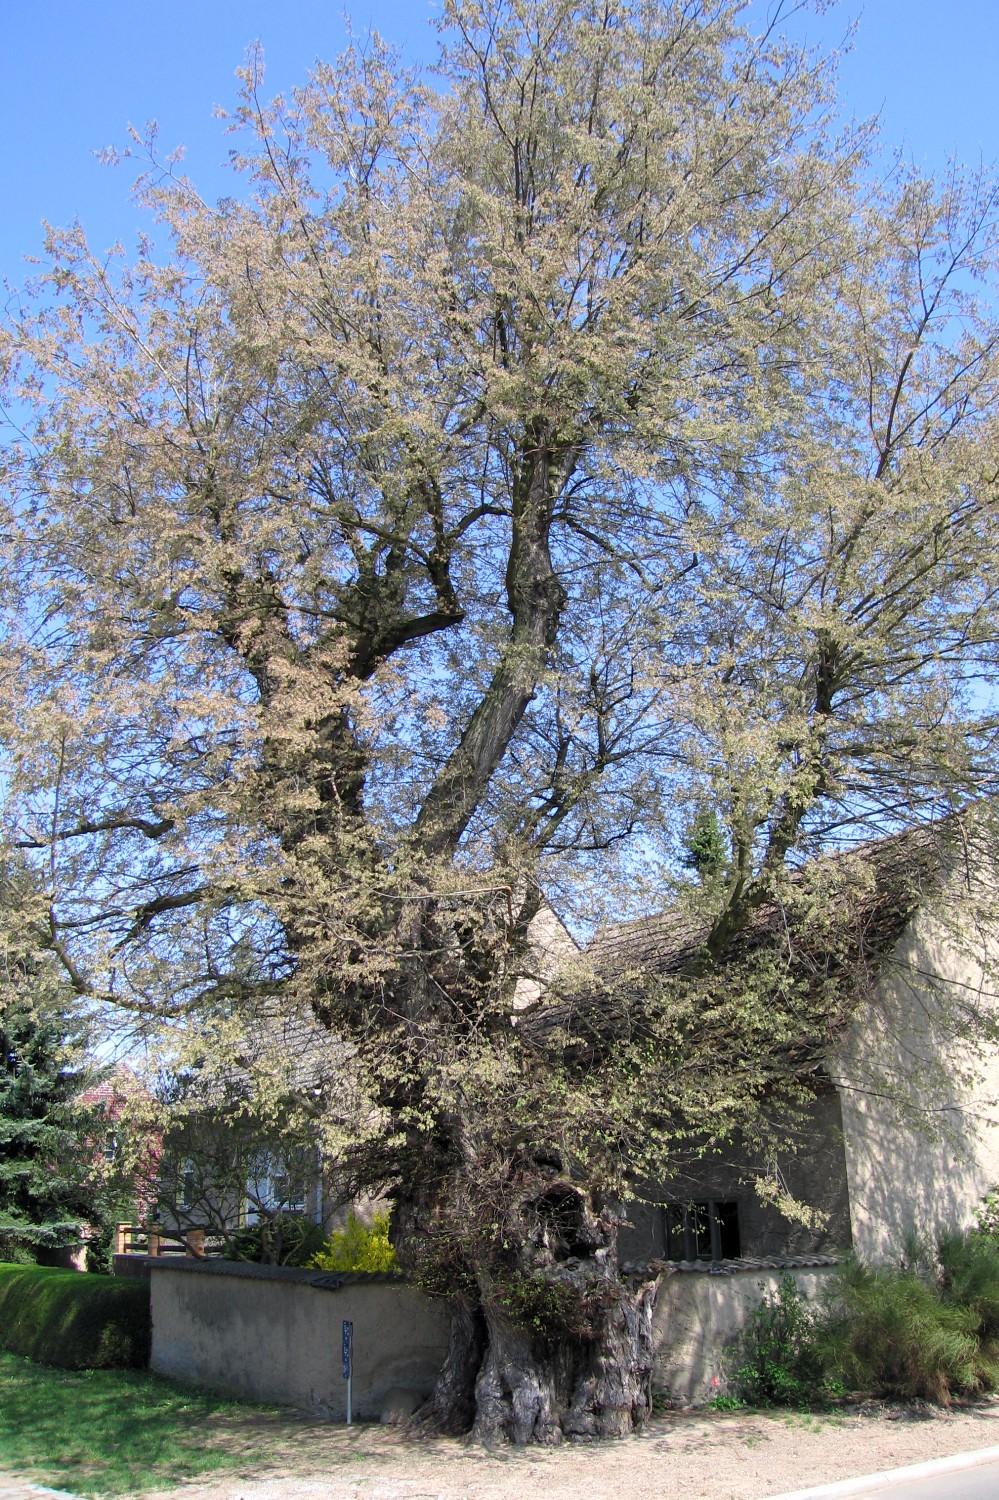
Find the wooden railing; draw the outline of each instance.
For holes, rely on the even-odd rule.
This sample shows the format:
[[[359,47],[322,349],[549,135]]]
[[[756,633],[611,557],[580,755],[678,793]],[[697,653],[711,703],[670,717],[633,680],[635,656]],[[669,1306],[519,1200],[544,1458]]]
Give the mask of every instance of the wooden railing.
[[[169,1230],[160,1225],[147,1225],[119,1224],[116,1229],[115,1254],[120,1255],[131,1255],[157,1257],[165,1255],[184,1255],[195,1258],[204,1258],[206,1254],[206,1231],[202,1228],[189,1228],[185,1230]]]

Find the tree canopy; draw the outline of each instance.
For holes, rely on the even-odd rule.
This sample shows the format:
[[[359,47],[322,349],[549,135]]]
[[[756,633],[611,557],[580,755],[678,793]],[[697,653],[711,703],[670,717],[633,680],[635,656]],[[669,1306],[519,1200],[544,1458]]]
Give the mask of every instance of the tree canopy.
[[[474,1377],[480,1436],[624,1430],[644,1409],[647,1315],[654,1293],[614,1291],[617,1202],[637,1168],[661,1169],[678,1138],[762,1127],[796,1036],[819,1037],[827,993],[808,999],[768,963],[740,997],[718,995],[710,969],[808,853],[950,811],[996,791],[997,191],[988,175],[952,171],[941,184],[878,157],[873,129],[837,123],[833,69],[771,28],[756,35],[733,0],[446,0],[438,72],[420,77],[375,38],[353,46],[289,98],[267,102],[255,57],[230,120],[238,188],[213,205],[150,142],[137,191],[151,224],[135,255],[93,253],[81,228],[52,232],[38,277],[11,305],[0,354],[11,420],[3,461],[5,837],[38,872],[34,941],[57,959],[86,1004],[202,1063],[214,1048],[275,1093],[294,1089],[294,1062],[264,1046],[284,1015],[311,1016],[340,1039],[341,1081],[307,1105],[343,1156],[345,1183],[395,1192],[401,1252],[461,1304],[446,1412],[460,1421]],[[515,1015],[546,896],[582,936],[606,919],[681,901],[709,903],[701,957],[639,1027],[584,1055]],[[683,863],[692,821],[707,806],[718,816],[718,869],[696,891]],[[622,1377],[616,1395],[594,1374],[593,1351],[614,1347]],[[708,995],[727,1009],[718,1026],[697,1029]],[[578,1352],[557,1369],[545,1352],[553,1338]],[[581,963],[562,988],[597,983]]]

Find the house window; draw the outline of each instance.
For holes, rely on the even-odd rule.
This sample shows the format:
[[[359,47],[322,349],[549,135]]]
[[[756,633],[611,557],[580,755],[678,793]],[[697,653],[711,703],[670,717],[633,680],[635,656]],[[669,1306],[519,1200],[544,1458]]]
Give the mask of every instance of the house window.
[[[305,1212],[307,1191],[303,1163],[292,1163],[277,1154],[262,1151],[250,1161],[247,1176],[244,1222],[249,1227],[277,1212],[300,1214]]]
[[[707,1200],[702,1202],[668,1203],[662,1206],[666,1255],[668,1260],[717,1260],[738,1258],[741,1253],[738,1206],[734,1201]]]
[[[185,1158],[179,1164],[177,1180],[176,1206],[178,1211],[182,1213],[190,1212],[198,1201],[200,1194],[200,1186],[196,1162],[190,1158]]]

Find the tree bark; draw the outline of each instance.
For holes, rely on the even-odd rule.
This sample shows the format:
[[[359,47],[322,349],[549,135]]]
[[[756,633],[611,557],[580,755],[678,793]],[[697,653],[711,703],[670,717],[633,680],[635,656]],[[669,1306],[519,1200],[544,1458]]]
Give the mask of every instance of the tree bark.
[[[550,532],[555,501],[571,477],[577,458],[576,445],[557,441],[545,421],[530,422],[512,495],[511,538],[506,574],[506,592],[511,621],[510,635],[489,685],[475,709],[461,737],[429,791],[414,825],[414,845],[427,855],[453,854],[533,697],[556,636],[568,595],[552,563]]]
[[[624,1436],[640,1427],[650,1412],[653,1357],[653,1319],[660,1282],[658,1277],[632,1290],[619,1281],[602,1278],[595,1288],[591,1266],[583,1265],[572,1279],[582,1299],[590,1301],[599,1290],[599,1306],[585,1334],[555,1339],[512,1321],[495,1305],[484,1310],[489,1341],[475,1387],[476,1409],[472,1438],[486,1445],[544,1443]],[[561,1276],[556,1284],[563,1289],[567,1281]]]
[[[477,1266],[466,1262],[465,1291],[453,1302],[449,1349],[434,1391],[409,1425],[418,1433],[468,1433],[485,1446],[545,1444],[623,1436],[639,1428],[650,1411],[653,1356],[653,1320],[661,1278],[655,1276],[634,1287],[619,1277],[616,1244],[620,1213],[609,1209],[596,1215],[586,1193],[570,1183],[558,1182],[542,1195],[528,1195],[505,1217],[501,1239]],[[419,1274],[435,1261],[429,1218],[414,1202],[401,1207],[403,1234],[396,1245]]]

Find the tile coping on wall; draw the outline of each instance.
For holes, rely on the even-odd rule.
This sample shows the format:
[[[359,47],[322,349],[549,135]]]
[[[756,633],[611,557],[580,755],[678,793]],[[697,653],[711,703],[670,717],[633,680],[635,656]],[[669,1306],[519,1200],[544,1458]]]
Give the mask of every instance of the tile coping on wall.
[[[312,1269],[229,1261],[216,1257],[199,1258],[180,1256],[143,1257],[143,1263],[155,1271],[178,1271],[188,1273],[301,1283],[323,1290],[337,1291],[343,1286],[355,1284],[390,1283],[405,1283],[408,1279],[399,1272],[326,1272]]]
[[[299,1268],[230,1261],[214,1257],[199,1259],[191,1257],[144,1257],[142,1263],[154,1271],[162,1270],[303,1283],[321,1290],[337,1291],[344,1285],[386,1282],[405,1282],[408,1278],[397,1272],[345,1272],[335,1273]],[[713,1261],[661,1261],[647,1265],[628,1263],[620,1268],[625,1275],[645,1274],[663,1267],[668,1275],[684,1273],[730,1276],[741,1272],[786,1271],[835,1266],[840,1263],[840,1257],[815,1255],[781,1257],[747,1258]]]
[[[650,1270],[665,1267],[667,1274],[684,1273],[695,1273],[719,1276],[729,1276],[741,1272],[780,1271],[802,1270],[836,1266],[842,1262],[843,1257],[832,1255],[803,1255],[801,1256],[743,1258],[713,1261],[704,1260],[656,1261],[645,1263],[628,1263],[621,1266],[622,1272],[628,1275],[643,1274]]]

